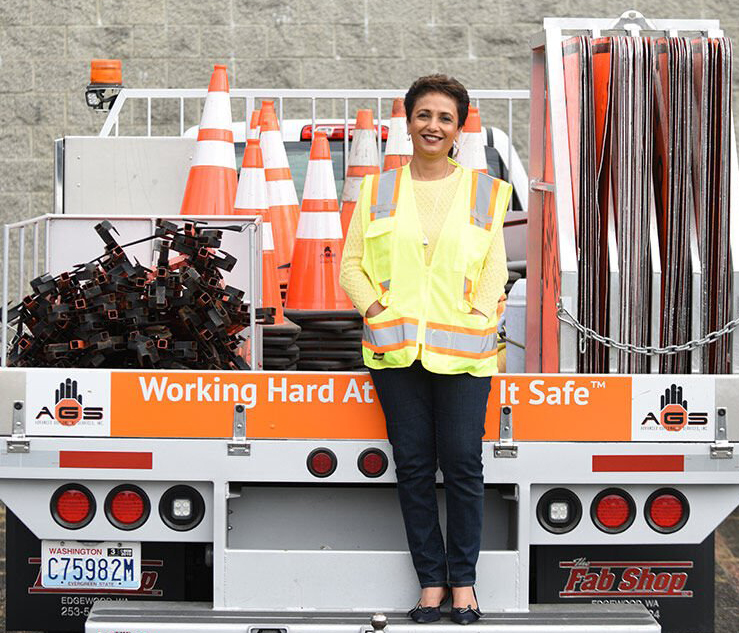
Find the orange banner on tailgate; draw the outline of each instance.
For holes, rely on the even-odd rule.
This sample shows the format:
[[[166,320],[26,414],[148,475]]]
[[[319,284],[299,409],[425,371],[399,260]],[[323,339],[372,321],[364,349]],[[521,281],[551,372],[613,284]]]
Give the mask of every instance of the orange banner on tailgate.
[[[488,406],[487,426],[488,430],[495,420],[499,420],[501,405],[512,405],[513,435],[515,440],[546,441],[631,441],[631,415],[632,377],[585,376],[581,377],[548,375],[498,375],[493,377],[491,394]]]
[[[246,405],[247,437],[254,438],[379,439],[386,437],[384,419],[369,374],[222,372],[113,372],[111,378],[111,436],[135,437],[232,437],[233,407],[238,402]]]
[[[183,437],[187,438],[232,437],[233,406],[238,402],[246,405],[247,436],[251,438],[359,439],[386,439],[384,418],[369,375],[361,373],[308,373],[112,371],[111,376],[111,435],[115,437]],[[628,441],[631,433],[631,379],[627,377],[577,377],[500,375],[492,378],[485,439],[498,439],[501,403],[513,405],[514,438],[518,440],[563,441]]]

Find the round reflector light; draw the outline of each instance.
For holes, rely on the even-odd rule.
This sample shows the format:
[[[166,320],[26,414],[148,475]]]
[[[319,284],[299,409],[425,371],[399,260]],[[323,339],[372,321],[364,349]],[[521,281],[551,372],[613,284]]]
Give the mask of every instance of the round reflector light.
[[[656,531],[663,533],[675,532],[683,527],[687,521],[689,514],[689,508],[687,500],[683,494],[673,489],[660,489],[651,494],[645,505],[645,514],[648,524]]]
[[[548,491],[542,495],[537,504],[536,512],[540,525],[549,532],[556,534],[563,534],[571,531],[578,525],[582,515],[582,506],[578,498],[572,491],[565,488],[556,488]]]
[[[106,498],[105,507],[106,515],[111,523],[120,529],[130,530],[140,527],[148,519],[150,508],[148,497],[142,489],[129,484],[124,484],[112,489]]]
[[[314,476],[322,478],[330,476],[336,469],[337,463],[336,456],[330,449],[324,448],[317,448],[310,453],[307,460],[307,465],[308,469]]]
[[[622,490],[616,489],[608,489],[598,494],[593,501],[591,508],[591,517],[596,526],[604,532],[613,533],[619,533],[624,531],[633,523],[635,516],[635,506],[633,500],[629,494]]]
[[[381,476],[386,472],[388,464],[388,460],[384,452],[376,448],[369,448],[362,452],[358,459],[358,469],[366,476],[372,478]]]
[[[78,529],[88,524],[93,518],[96,506],[94,498],[90,491],[83,486],[76,484],[68,484],[57,489],[51,499],[51,513],[57,523],[68,529]]]

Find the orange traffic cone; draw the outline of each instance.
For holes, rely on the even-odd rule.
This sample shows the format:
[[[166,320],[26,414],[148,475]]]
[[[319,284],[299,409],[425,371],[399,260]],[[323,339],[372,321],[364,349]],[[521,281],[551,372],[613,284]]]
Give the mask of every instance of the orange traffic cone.
[[[472,106],[469,109],[467,118],[460,134],[459,143],[459,147],[456,159],[461,165],[482,173],[487,173],[487,161],[485,153],[485,138],[482,131],[479,109]]]
[[[277,273],[274,248],[274,242],[267,199],[267,192],[262,155],[259,139],[248,139],[244,154],[236,196],[234,214],[259,215],[263,217],[262,234],[262,306],[275,308],[275,324],[280,324],[284,322],[283,310]]]
[[[259,129],[260,109],[256,109],[252,111],[249,130],[247,135],[247,139],[259,138]]]
[[[275,245],[280,285],[286,288],[289,277],[289,267],[292,259],[299,214],[299,209],[297,197],[273,102],[264,100],[262,104],[259,122],[261,146],[264,160],[268,202],[274,227]]]
[[[227,215],[232,213],[237,185],[236,165],[233,140],[230,100],[228,79],[225,65],[215,65],[211,78],[200,124],[193,160],[189,173],[180,213],[184,215]]]
[[[291,281],[288,287],[286,309],[327,311],[332,310],[353,310],[353,305],[339,285],[339,274],[341,258],[342,234],[335,185],[328,141],[325,132],[316,132],[313,139],[303,195],[300,218],[292,263]]]
[[[357,117],[354,129],[352,143],[348,159],[348,166],[342,194],[341,220],[342,234],[345,238],[358,196],[362,178],[366,175],[380,173],[376,133],[373,121],[373,114],[371,109],[362,109],[357,112]]]
[[[412,143],[407,132],[406,115],[403,98],[396,98],[393,102],[392,112],[387,141],[383,167],[383,171],[398,168],[408,163],[412,157],[413,151]]]

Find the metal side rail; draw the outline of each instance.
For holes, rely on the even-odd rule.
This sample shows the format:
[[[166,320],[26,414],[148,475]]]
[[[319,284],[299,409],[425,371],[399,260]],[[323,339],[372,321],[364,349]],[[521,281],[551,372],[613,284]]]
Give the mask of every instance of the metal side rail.
[[[293,613],[221,611],[213,610],[209,603],[160,602],[155,604],[96,602],[85,624],[85,633],[113,633],[121,631],[132,633],[223,633],[236,631],[246,633],[381,633],[410,633],[418,631],[458,632],[460,628],[446,617],[434,624],[415,624],[403,613],[385,613],[386,619],[367,613],[333,612]],[[528,613],[488,613],[476,624],[468,626],[468,630],[489,633],[584,633],[659,633],[661,628],[642,604],[615,605],[532,605]]]

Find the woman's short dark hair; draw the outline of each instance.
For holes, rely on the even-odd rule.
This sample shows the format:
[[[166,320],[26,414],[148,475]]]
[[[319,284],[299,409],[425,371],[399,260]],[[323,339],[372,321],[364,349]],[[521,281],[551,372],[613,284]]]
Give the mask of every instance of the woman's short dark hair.
[[[463,85],[453,77],[449,77],[443,74],[434,74],[418,78],[411,86],[405,96],[404,103],[407,118],[409,122],[416,102],[423,95],[435,92],[447,95],[457,103],[458,123],[460,129],[464,124],[468,114],[470,100],[467,91]]]

